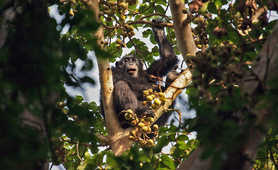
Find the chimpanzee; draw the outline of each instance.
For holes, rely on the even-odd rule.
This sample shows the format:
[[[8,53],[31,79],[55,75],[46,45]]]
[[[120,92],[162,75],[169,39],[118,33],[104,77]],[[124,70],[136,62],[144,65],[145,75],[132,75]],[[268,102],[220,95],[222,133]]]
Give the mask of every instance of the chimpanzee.
[[[137,58],[133,55],[128,55],[122,58],[120,61],[116,62],[116,66],[112,68],[113,76],[114,90],[113,95],[113,99],[116,113],[118,114],[120,121],[122,127],[125,128],[129,127],[123,116],[124,115],[119,114],[124,110],[130,109],[140,117],[140,115],[153,115],[152,110],[147,107],[143,105],[143,90],[152,88],[153,89],[156,84],[157,79],[154,79],[154,77],[163,77],[177,65],[178,60],[172,48],[165,35],[163,26],[159,25],[160,21],[154,19],[152,28],[155,38],[159,46],[160,59],[153,62],[150,67],[146,70],[143,69],[143,63]]]

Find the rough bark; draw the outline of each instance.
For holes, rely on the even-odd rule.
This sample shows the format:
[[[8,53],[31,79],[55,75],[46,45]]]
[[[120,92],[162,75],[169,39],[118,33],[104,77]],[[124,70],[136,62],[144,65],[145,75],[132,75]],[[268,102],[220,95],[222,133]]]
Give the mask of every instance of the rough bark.
[[[259,54],[259,59],[252,68],[253,69],[253,73],[248,72],[243,79],[242,85],[241,85],[243,92],[255,97],[258,86],[262,83],[266,85],[265,90],[269,89],[268,81],[277,78],[278,51],[278,23],[274,29],[272,34],[268,38]],[[261,143],[265,135],[261,130],[257,128],[258,126],[267,128],[267,120],[272,111],[272,110],[267,107],[259,110],[255,105],[253,112],[257,117],[256,121],[252,127],[247,130],[246,134],[246,138],[243,145],[239,150],[235,151],[233,155],[229,155],[227,160],[223,164],[223,169],[235,169],[234,166],[238,170],[251,170],[253,165],[252,164],[252,160],[254,160],[258,149],[259,144]],[[202,145],[197,149],[190,155],[189,159],[186,160],[176,169],[181,170],[196,170],[209,169],[211,160],[210,159],[204,160],[200,159],[202,152]],[[248,159],[240,159],[239,156],[247,156]],[[257,103],[257,106],[261,104],[262,101]]]

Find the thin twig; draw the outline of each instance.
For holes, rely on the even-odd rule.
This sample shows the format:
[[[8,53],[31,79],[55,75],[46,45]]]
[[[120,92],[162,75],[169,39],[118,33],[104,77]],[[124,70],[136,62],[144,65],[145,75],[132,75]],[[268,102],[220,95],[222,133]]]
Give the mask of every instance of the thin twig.
[[[76,146],[77,156],[80,160],[81,162],[82,160],[81,156],[80,158],[79,149],[79,142],[77,142]]]
[[[131,25],[134,24],[134,25],[137,24],[143,24],[152,25],[153,24],[152,21],[138,20],[136,21],[132,21],[126,22]],[[161,26],[168,27],[173,27],[173,23],[160,23]]]
[[[146,15],[140,18],[139,20],[144,20],[142,19],[148,18],[154,16],[160,16],[167,19],[168,22],[170,19],[169,17],[163,14],[158,13],[154,13],[152,14]]]

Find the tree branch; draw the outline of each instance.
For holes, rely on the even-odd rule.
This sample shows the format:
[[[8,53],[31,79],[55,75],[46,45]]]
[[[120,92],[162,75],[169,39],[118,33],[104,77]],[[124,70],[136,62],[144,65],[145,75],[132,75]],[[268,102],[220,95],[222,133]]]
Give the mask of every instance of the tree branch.
[[[171,0],[169,1],[171,12],[173,17],[175,33],[177,41],[177,45],[182,54],[184,59],[187,60],[189,55],[191,56],[195,56],[197,50],[193,37],[191,28],[190,23],[186,22],[186,21],[188,17],[187,15],[183,13],[184,6],[185,6],[182,0]]]
[[[160,117],[161,117],[164,112],[170,107],[175,99],[182,91],[185,88],[191,83],[192,79],[192,75],[189,69],[187,69],[180,73],[180,74],[175,81],[171,83],[171,84],[165,91],[165,96],[167,100],[164,104],[155,111],[155,121]]]

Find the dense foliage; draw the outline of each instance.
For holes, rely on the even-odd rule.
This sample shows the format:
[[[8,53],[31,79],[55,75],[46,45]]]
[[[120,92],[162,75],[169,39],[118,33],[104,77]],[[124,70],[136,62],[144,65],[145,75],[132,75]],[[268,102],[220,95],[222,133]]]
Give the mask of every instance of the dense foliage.
[[[0,39],[5,41],[0,48],[0,85],[1,89],[0,110],[1,114],[0,125],[0,148],[1,164],[4,169],[38,169],[41,162],[46,159],[56,165],[63,164],[67,170],[100,169],[176,169],[190,154],[199,145],[205,146],[203,158],[213,157],[213,169],[220,168],[226,153],[231,153],[238,148],[245,139],[249,129],[255,125],[256,117],[253,112],[255,106],[260,108],[266,107],[273,111],[270,118],[267,122],[267,126],[257,126],[267,135],[260,147],[254,166],[256,170],[270,170],[278,167],[278,154],[277,107],[277,80],[273,80],[270,84],[270,90],[258,89],[254,95],[246,95],[240,85],[246,72],[252,72],[252,66],[266,39],[274,27],[273,10],[278,10],[276,5],[263,0],[239,1],[216,0],[204,1],[197,0],[191,1],[185,0],[186,6],[184,12],[190,16],[187,22],[192,22],[195,43],[199,49],[196,57],[187,56],[187,65],[193,72],[193,82],[186,92],[189,97],[188,102],[184,101],[183,105],[188,105],[197,112],[197,118],[185,120],[177,126],[171,124],[160,128],[157,143],[153,148],[142,148],[136,143],[128,153],[116,158],[109,149],[97,138],[97,134],[107,134],[104,123],[99,107],[95,102],[88,102],[80,96],[71,96],[66,93],[65,86],[80,88],[83,83],[89,83],[93,86],[97,80],[90,76],[81,76],[74,73],[77,59],[85,61],[81,71],[85,73],[93,68],[92,60],[86,54],[93,49],[98,57],[108,57],[112,62],[122,55],[124,48],[133,50],[147,65],[153,61],[155,56],[159,55],[158,46],[148,47],[151,43],[155,45],[154,39],[151,29],[151,20],[158,17],[163,19],[163,24],[166,28],[167,36],[173,45],[177,54],[176,40],[171,17],[166,0],[144,0],[139,2],[135,0],[120,1],[112,0],[100,0],[101,24],[94,21],[93,13],[82,0],[69,0],[51,1],[37,0],[23,1],[17,0],[11,1],[5,0],[0,2],[0,12],[1,34],[3,29],[7,30],[7,36]],[[65,16],[62,22],[58,24],[48,14],[48,7],[54,4],[59,5],[59,12]],[[98,29],[100,25],[104,27],[105,49],[101,50],[97,46],[96,40],[92,35]],[[3,15],[11,7],[16,13],[13,19],[7,21]],[[197,131],[198,135],[198,140],[188,138],[188,132]],[[255,19],[255,14],[258,9],[268,7],[268,12],[264,12]],[[61,30],[67,23],[71,26],[66,34],[60,34]],[[142,33],[143,37],[138,37],[137,32]],[[258,107],[258,100],[262,103]],[[166,147],[168,151],[164,153]]]

